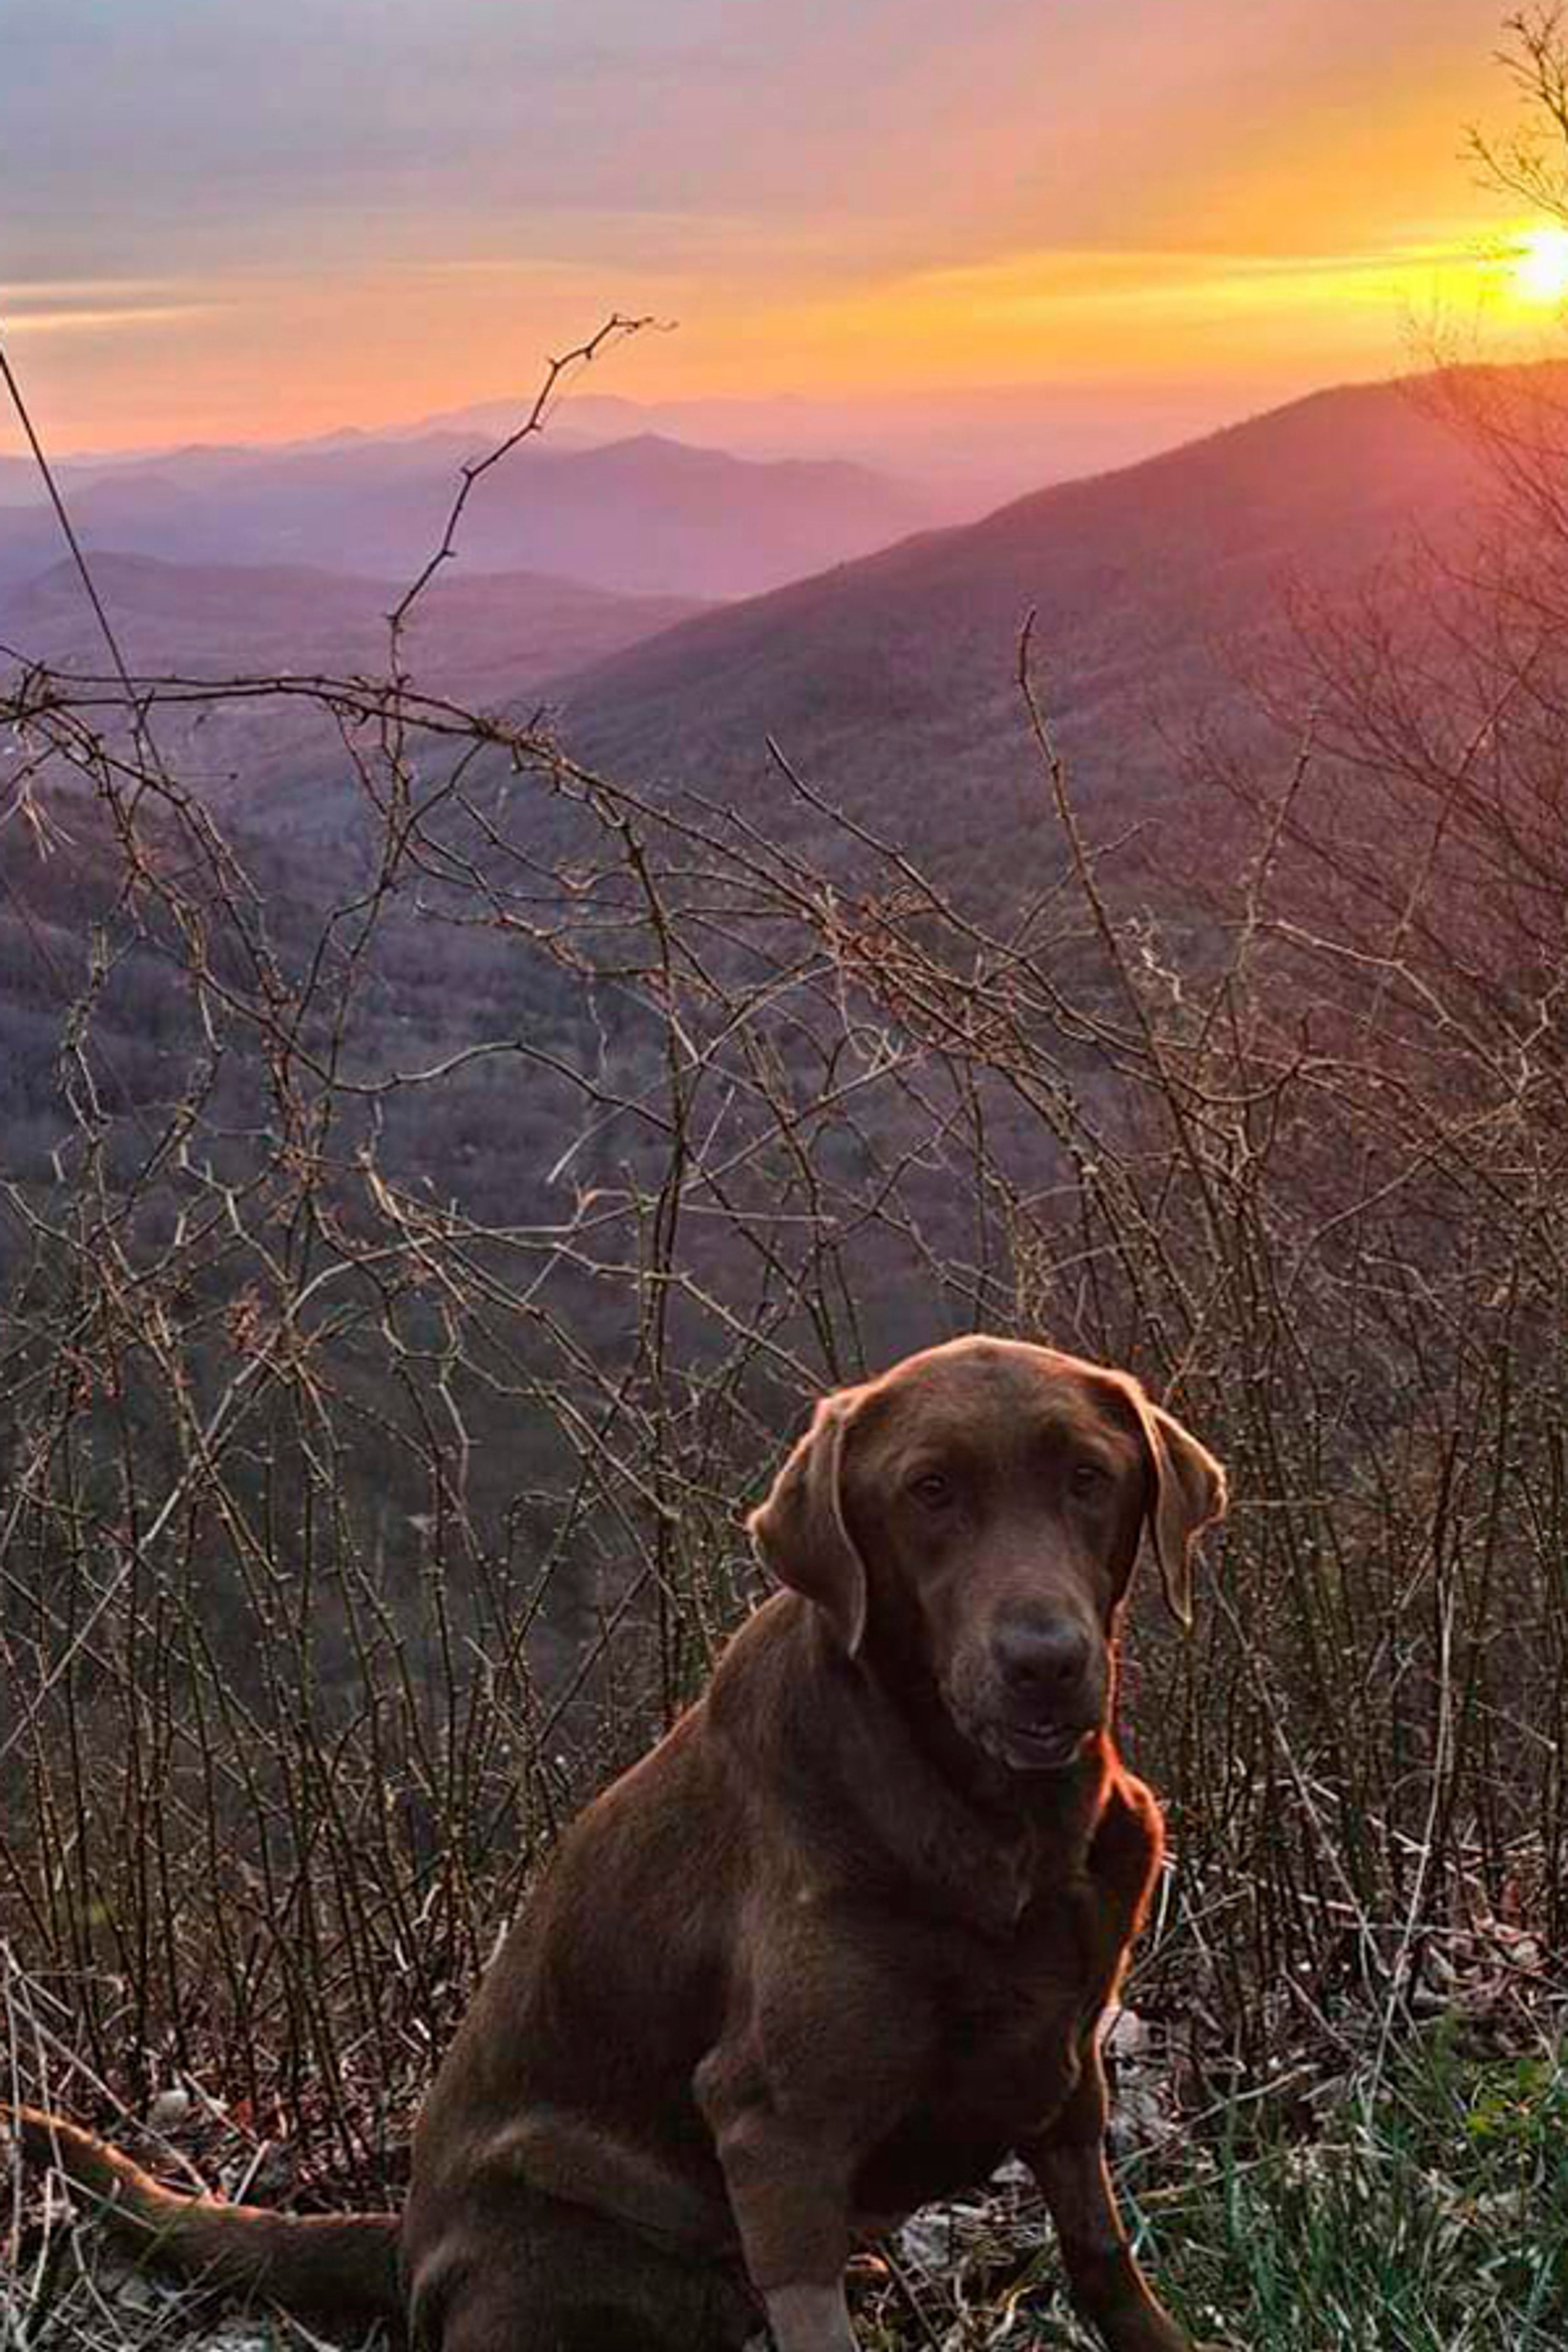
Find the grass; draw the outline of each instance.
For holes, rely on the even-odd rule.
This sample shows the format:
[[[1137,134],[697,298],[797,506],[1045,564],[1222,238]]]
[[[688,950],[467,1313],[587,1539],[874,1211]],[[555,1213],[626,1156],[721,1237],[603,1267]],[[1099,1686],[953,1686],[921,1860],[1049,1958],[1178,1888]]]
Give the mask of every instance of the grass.
[[[1172,2301],[1194,2328],[1222,2312],[1238,2342],[1294,2352],[1528,2352],[1568,2345],[1568,2081],[1549,2052],[1479,2063],[1467,2059],[1442,2031],[1405,2052],[1376,2095],[1348,2092],[1327,2117],[1321,2136],[1306,2143],[1226,2147],[1194,2168],[1184,2183],[1151,2197],[1146,2210],[1172,2252]]]
[[[1161,2294],[1198,2341],[1221,2341],[1256,2352],[1559,2352],[1568,2342],[1568,2077],[1552,2048],[1488,2056],[1466,2049],[1466,2027],[1448,2018],[1400,2050],[1378,2087],[1350,2082],[1324,2101],[1310,2135],[1264,2105],[1236,2103],[1219,2120],[1219,2139],[1141,2155],[1122,2173],[1123,2212]],[[1013,2193],[957,2210],[945,2231],[920,2222],[891,2265],[868,2278],[860,2319],[874,2352],[974,2352],[1002,2345],[1027,2352],[1094,2352],[1098,2341],[1067,2312],[1053,2247],[1038,2244],[1039,2209]]]

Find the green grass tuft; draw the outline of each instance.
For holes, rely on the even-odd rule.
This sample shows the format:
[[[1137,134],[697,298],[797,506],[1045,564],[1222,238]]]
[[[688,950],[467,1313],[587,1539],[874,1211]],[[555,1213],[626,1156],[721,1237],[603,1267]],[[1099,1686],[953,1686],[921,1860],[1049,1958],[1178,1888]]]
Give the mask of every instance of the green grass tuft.
[[[1400,2053],[1378,2090],[1346,2093],[1313,2140],[1228,2146],[1194,2162],[1183,2180],[1140,2194],[1131,2182],[1128,2205],[1159,2238],[1159,2275],[1171,2304],[1197,2336],[1220,2332],[1257,2352],[1561,2352],[1568,2343],[1568,2074],[1548,2053],[1485,2061],[1465,2056],[1454,2029],[1440,2027]]]

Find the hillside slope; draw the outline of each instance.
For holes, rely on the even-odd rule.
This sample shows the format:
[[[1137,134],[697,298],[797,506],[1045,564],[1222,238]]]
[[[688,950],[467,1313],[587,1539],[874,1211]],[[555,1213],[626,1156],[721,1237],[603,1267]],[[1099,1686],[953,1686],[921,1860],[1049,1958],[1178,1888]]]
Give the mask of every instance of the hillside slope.
[[[669,798],[692,790],[840,872],[854,859],[844,834],[791,791],[766,750],[771,735],[824,797],[895,842],[955,898],[1002,919],[1060,873],[1063,848],[1043,788],[1016,679],[1019,624],[1036,608],[1037,673],[1093,838],[1132,837],[1118,872],[1150,877],[1149,898],[1205,920],[1183,877],[1224,861],[1212,812],[1193,803],[1176,742],[1210,712],[1235,715],[1248,638],[1277,617],[1277,589],[1291,574],[1353,582],[1417,521],[1428,538],[1459,526],[1479,487],[1471,455],[1402,391],[1392,386],[1326,394],[1122,472],[1042,492],[966,528],[931,533],[743,604],[700,614],[586,666],[568,656],[553,686],[521,651],[524,626],[564,625],[565,600],[553,583],[452,576],[434,588],[419,624],[484,653],[489,703],[550,700],[567,748],[609,774]],[[159,741],[185,782],[208,794],[266,861],[266,895],[304,917],[352,894],[374,850],[363,782],[329,717],[308,703],[242,700],[205,714],[158,713]],[[526,951],[513,934],[436,926],[413,908],[388,920],[370,1057],[415,1037],[426,1061],[513,1024],[520,1003],[566,1058],[599,1050],[596,1008],[572,968]],[[104,583],[122,603],[139,594],[146,635],[198,669],[201,629],[225,630],[225,594],[250,617],[258,669],[277,663],[297,600],[312,589],[320,632],[289,666],[315,670],[384,604],[382,586],[287,572],[191,576],[144,564],[109,565]],[[549,1168],[569,1131],[535,1079],[527,1093],[531,1148],[505,1148],[481,1064],[467,1109],[410,1143],[407,1164],[470,1194],[509,1193],[520,1168]],[[559,858],[593,862],[593,828],[572,795],[525,791],[507,798],[507,836],[532,877]],[[56,572],[21,600],[41,628],[75,591]],[[476,842],[474,856],[517,889],[513,848]],[[38,1117],[53,1081],[39,1038],[26,1110]],[[630,614],[605,610],[593,625],[632,630]],[[641,1034],[621,1040],[630,1069],[645,1048]]]
[[[135,554],[100,551],[91,558],[92,573],[131,663],[142,674],[263,675],[274,672],[358,672],[385,666],[386,616],[404,591],[400,583],[300,565],[182,564]],[[435,578],[411,614],[405,654],[423,682],[479,699],[521,695],[563,666],[599,661],[687,618],[700,607],[680,596],[626,596],[540,573],[466,574],[455,569]],[[105,666],[104,645],[73,564],[68,557],[0,593],[0,641],[54,667],[91,672]]]
[[[202,679],[384,676],[390,660],[386,615],[401,597],[402,584],[308,567],[176,564],[138,554],[94,553],[91,572],[127,662],[138,676]],[[478,710],[530,709],[548,676],[608,656],[701,609],[679,596],[630,597],[535,573],[472,574],[454,569],[436,577],[412,612],[399,653],[416,686]],[[246,694],[206,704],[179,699],[159,709],[154,733],[162,752],[192,787],[268,829],[279,851],[301,834],[337,833],[358,793],[331,711],[307,698]],[[16,659],[90,677],[107,673],[110,659],[72,561],[57,559],[37,575],[0,592],[0,686]]]
[[[771,735],[830,799],[911,847],[1007,884],[1021,834],[1036,825],[1041,803],[1016,675],[1019,627],[1033,610],[1037,675],[1080,793],[1107,822],[1144,821],[1169,808],[1174,768],[1158,722],[1185,723],[1236,691],[1229,667],[1246,636],[1278,615],[1280,589],[1292,578],[1347,582],[1365,573],[1416,524],[1429,537],[1458,526],[1479,487],[1474,457],[1399,384],[1330,391],[1116,473],[1049,488],[963,528],[925,534],[873,557],[682,625],[559,687],[566,732],[574,748],[609,772],[716,793],[766,823],[781,818],[787,794],[765,748]]]

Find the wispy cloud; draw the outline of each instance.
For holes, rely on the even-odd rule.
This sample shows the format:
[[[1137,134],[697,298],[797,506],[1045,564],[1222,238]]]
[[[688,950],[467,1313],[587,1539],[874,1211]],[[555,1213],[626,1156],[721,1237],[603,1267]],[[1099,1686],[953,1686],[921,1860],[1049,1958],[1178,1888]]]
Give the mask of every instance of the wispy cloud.
[[[18,336],[128,328],[142,331],[154,326],[207,317],[229,306],[226,299],[214,293],[195,293],[173,281],[147,279],[78,278],[0,282],[0,329]]]
[[[150,305],[132,309],[123,307],[60,309],[47,312],[14,316],[8,322],[10,332],[20,338],[85,332],[103,333],[184,323],[209,316],[214,306]]]

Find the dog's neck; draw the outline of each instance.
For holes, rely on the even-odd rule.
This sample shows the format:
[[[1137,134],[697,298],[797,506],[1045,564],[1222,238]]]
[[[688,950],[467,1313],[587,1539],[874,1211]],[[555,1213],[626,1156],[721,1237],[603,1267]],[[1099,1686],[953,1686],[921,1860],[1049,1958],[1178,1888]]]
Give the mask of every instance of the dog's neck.
[[[988,1933],[1012,1933],[1038,1891],[1042,1856],[1048,1855],[1054,1881],[1083,1871],[1115,1780],[1116,1751],[1108,1727],[1094,1733],[1074,1765],[1055,1772],[1014,1771],[983,1754],[958,1731],[931,1677],[911,1678],[907,1664],[887,1673],[872,1644],[856,1659],[847,1657],[815,1609],[806,1611],[802,1631],[813,1652],[813,1671],[829,1683],[852,1735],[842,1755],[847,1802],[908,1879],[931,1889],[949,1916],[956,1906]]]

